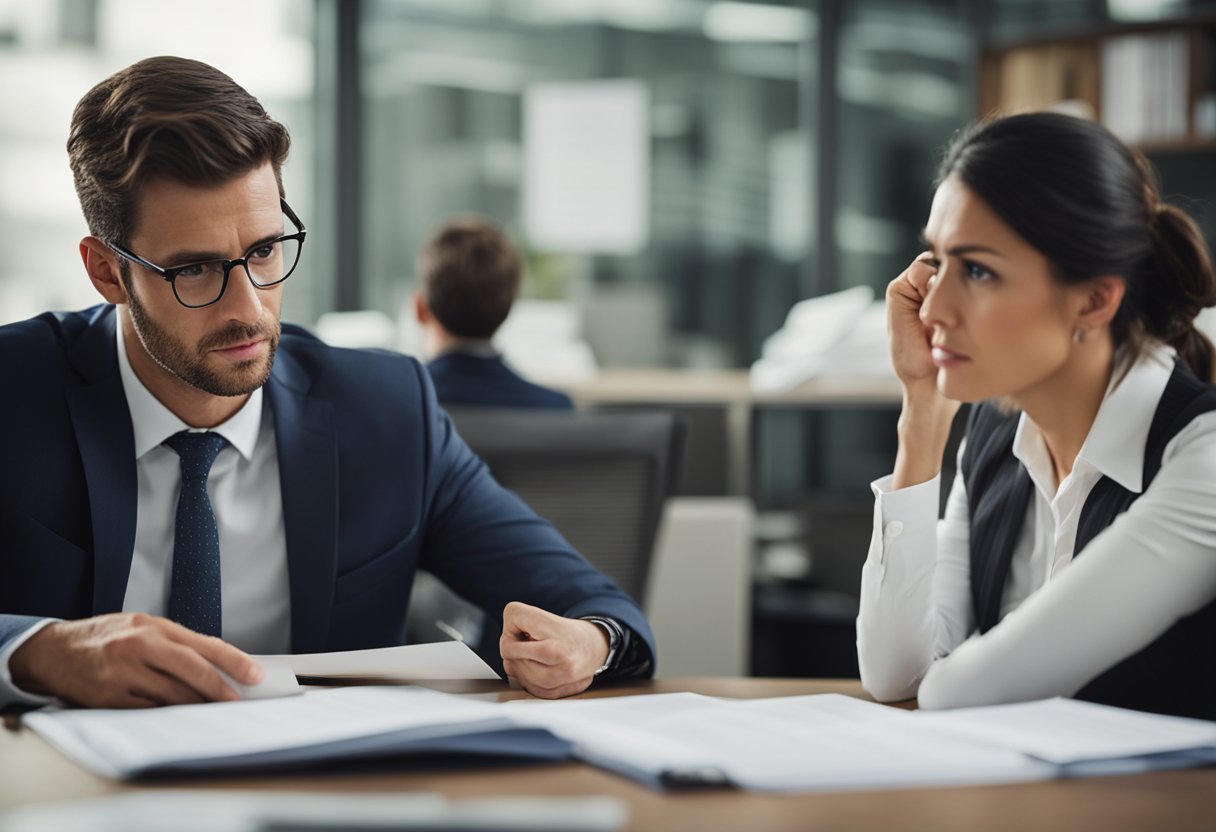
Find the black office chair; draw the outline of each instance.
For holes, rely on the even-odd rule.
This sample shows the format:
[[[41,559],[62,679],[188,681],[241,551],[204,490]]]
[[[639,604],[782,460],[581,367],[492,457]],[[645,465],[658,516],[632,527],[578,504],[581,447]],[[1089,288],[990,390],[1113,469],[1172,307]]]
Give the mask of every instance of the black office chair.
[[[497,481],[527,502],[536,512],[550,521],[577,550],[640,604],[644,601],[654,542],[665,499],[674,491],[683,444],[683,424],[676,415],[666,412],[572,412],[487,408],[455,408],[448,410],[462,438],[486,462]],[[496,653],[496,633],[464,632],[457,621],[476,631],[470,604],[449,593],[445,599],[442,585],[424,576],[412,599],[406,639],[413,642],[442,639],[451,635],[444,627],[436,631],[434,622],[440,619],[460,630],[467,640],[484,645],[484,653]]]

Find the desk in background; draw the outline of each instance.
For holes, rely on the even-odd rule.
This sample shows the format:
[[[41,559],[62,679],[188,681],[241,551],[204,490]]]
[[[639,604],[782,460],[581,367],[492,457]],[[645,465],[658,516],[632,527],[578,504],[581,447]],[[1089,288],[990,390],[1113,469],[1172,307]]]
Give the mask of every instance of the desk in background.
[[[0,809],[36,802],[98,796],[142,788],[248,789],[355,792],[428,791],[451,797],[542,795],[606,795],[622,799],[630,809],[629,832],[684,830],[770,832],[917,830],[937,832],[1080,832],[1085,829],[1112,832],[1153,829],[1187,832],[1216,828],[1216,768],[1116,777],[986,787],[775,796],[721,790],[663,794],[581,763],[452,771],[192,779],[176,779],[154,784],[129,785],[109,782],[81,770],[31,732],[0,730]],[[849,680],[668,679],[589,693],[586,697],[688,691],[717,696],[748,698],[836,692],[866,698],[858,682]],[[497,696],[499,700],[527,697],[501,683],[434,683],[443,691]]]
[[[751,448],[754,413],[759,408],[807,410],[880,407],[897,409],[902,399],[901,387],[895,378],[858,378],[834,377],[813,379],[789,391],[756,391],[751,387],[747,370],[700,371],[659,369],[602,370],[592,379],[574,382],[555,379],[537,379],[540,383],[562,390],[581,407],[606,406],[719,407],[724,410],[727,433],[727,493],[744,497],[752,493],[752,457]]]

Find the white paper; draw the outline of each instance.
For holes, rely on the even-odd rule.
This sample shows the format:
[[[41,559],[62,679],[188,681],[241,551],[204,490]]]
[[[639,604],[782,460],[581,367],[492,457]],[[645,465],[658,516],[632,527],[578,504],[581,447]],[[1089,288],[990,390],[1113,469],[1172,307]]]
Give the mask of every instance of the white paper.
[[[290,655],[266,655],[253,657],[265,668],[287,667],[298,676],[345,678],[376,678],[419,681],[436,680],[497,679],[501,678],[470,648],[461,642],[451,641],[355,651]]]
[[[750,367],[749,378],[753,389],[762,391],[789,390],[831,368],[826,365],[835,347],[852,332],[861,320],[865,319],[870,330],[877,324],[882,349],[877,350],[881,368],[889,364],[886,354],[885,312],[867,315],[873,306],[873,290],[868,287],[856,287],[801,301],[791,308],[782,327],[764,341],[761,357]]]
[[[721,748],[727,756],[726,773],[741,787],[756,791],[829,791],[1007,783],[1049,779],[1055,775],[1055,767],[1006,749],[967,742],[921,730],[911,723],[876,721],[830,725],[802,725],[787,719],[773,719],[760,712],[740,710],[727,721],[697,727],[683,720],[668,730],[679,730],[692,739]]]
[[[524,99],[524,132],[525,174],[523,186],[523,216],[530,244],[540,250],[630,255],[644,251],[649,237],[650,178],[649,147],[649,92],[645,82],[631,79],[536,83],[527,89]]]
[[[683,693],[574,702],[517,705],[518,718],[545,728],[575,744],[576,754],[587,761],[655,783],[732,784],[754,791],[810,791],[959,785],[1048,779],[1056,774],[1056,767],[1016,751],[921,729],[907,712],[841,695],[824,695],[729,701]]]
[[[304,691],[298,683],[295,674],[289,666],[271,663],[263,666],[264,676],[262,681],[254,685],[246,685],[238,682],[218,667],[216,669],[224,680],[238,693],[243,700],[276,698],[286,696],[298,695]]]
[[[546,733],[490,733],[515,728],[542,728],[572,744],[577,757],[653,785],[734,785],[754,791],[828,791],[1001,783],[1192,766],[1216,759],[1216,724],[1127,711],[1066,699],[936,713],[913,713],[835,694],[732,701],[687,693],[550,702],[486,702],[414,687],[364,687],[309,692],[293,699],[188,705],[141,711],[49,711],[29,713],[23,719],[46,740],[88,768],[108,776],[126,777],[158,769],[185,770],[325,760],[391,751],[425,750],[454,737],[500,742],[494,753],[548,753],[551,760],[567,754],[567,747]]]
[[[340,793],[204,790],[156,790],[127,793],[101,798],[62,801],[19,808],[0,817],[0,832],[165,832],[258,832],[270,826],[371,830],[467,830],[471,828],[509,832],[611,832],[624,826],[629,813],[621,800],[604,797],[543,798],[531,797],[502,797],[449,800],[435,793]]]
[[[961,737],[1015,749],[1038,758],[1062,765],[1101,759],[1124,758],[1216,746],[1216,722],[1158,715],[1088,703],[1070,699],[1057,698],[1046,700],[1006,705],[917,713],[917,720],[939,732],[949,732]]]
[[[192,760],[219,760],[269,752],[281,752],[347,740],[375,737],[408,729],[432,729],[431,737],[513,727],[496,705],[414,687],[362,687],[312,691],[291,699],[211,703],[140,710],[70,710],[26,713],[23,721],[61,751],[91,769],[108,777],[124,778],[171,763]]]

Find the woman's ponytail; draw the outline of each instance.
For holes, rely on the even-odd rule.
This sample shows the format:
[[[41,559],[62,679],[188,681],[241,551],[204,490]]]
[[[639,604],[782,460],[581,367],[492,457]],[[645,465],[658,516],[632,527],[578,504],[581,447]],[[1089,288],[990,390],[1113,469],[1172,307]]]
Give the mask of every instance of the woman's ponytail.
[[[1211,341],[1194,326],[1195,319],[1204,308],[1216,305],[1216,273],[1209,248],[1198,226],[1190,216],[1176,206],[1158,202],[1151,208],[1150,225],[1152,236],[1154,274],[1147,276],[1141,297],[1141,318],[1147,334],[1172,346],[1198,377],[1205,380],[1216,381],[1216,352]]]

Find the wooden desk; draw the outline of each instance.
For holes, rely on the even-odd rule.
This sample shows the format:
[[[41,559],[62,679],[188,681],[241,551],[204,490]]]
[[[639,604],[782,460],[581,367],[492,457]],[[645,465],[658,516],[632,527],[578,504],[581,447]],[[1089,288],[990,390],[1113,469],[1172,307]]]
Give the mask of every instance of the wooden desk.
[[[587,380],[579,381],[537,377],[538,382],[565,392],[581,407],[603,405],[639,405],[665,407],[721,407],[725,412],[727,435],[727,476],[731,495],[746,496],[751,493],[751,435],[754,411],[758,408],[811,409],[878,407],[899,408],[903,392],[895,377],[831,377],[815,378],[787,391],[758,391],[752,388],[747,370],[606,369]]]
[[[627,802],[630,812],[629,830],[728,830],[750,832],[836,830],[925,830],[929,832],[1072,832],[1140,830],[1211,830],[1216,828],[1216,768],[1132,776],[988,787],[780,796],[715,791],[672,794],[655,792],[614,775],[577,763],[434,773],[331,774],[188,780],[133,786],[104,781],[74,766],[30,731],[0,731],[0,809],[42,801],[116,793],[137,788],[277,789],[320,791],[434,791],[450,797],[526,795],[611,795]],[[670,679],[589,694],[595,696],[684,691],[731,697],[756,697],[835,692],[864,697],[857,681],[730,679]],[[495,694],[502,700],[526,696],[497,683],[436,686],[453,692]]]

